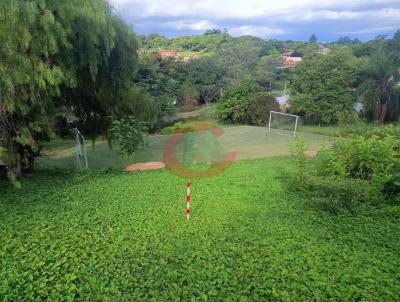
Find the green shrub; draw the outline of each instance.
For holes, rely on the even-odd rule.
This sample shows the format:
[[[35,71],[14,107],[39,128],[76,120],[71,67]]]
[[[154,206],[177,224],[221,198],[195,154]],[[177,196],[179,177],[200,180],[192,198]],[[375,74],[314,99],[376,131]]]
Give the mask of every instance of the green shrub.
[[[266,92],[258,92],[252,96],[249,100],[246,115],[247,113],[247,119],[249,123],[253,125],[262,126],[266,125],[269,119],[270,110],[275,111],[279,111],[279,105],[273,96]]]
[[[144,139],[147,129],[144,123],[136,120],[132,118],[128,119],[124,119],[113,121],[109,133],[111,146],[115,144],[119,147],[119,151],[123,154],[127,156],[131,155],[141,147],[143,147],[145,143]]]
[[[356,127],[361,124],[362,125],[364,124],[363,123],[359,118],[356,112],[352,112],[342,111],[337,114],[337,124],[339,128],[339,134],[344,137],[349,135],[352,131],[352,127]]]
[[[294,175],[293,184],[297,189],[302,190],[304,189],[304,181],[306,177],[306,154],[307,146],[303,136],[299,134],[294,141],[289,144],[289,151],[294,160],[295,164],[295,171]]]
[[[248,122],[247,110],[249,105],[249,98],[258,92],[264,91],[263,89],[256,81],[252,80],[246,80],[242,82],[237,84],[233,84],[228,87],[217,105],[216,110],[216,116],[221,120],[237,123],[244,123]]]
[[[396,130],[392,127],[381,127],[380,131],[363,129],[363,135],[350,135],[345,138],[338,138],[330,149],[320,151],[312,166],[307,167],[304,155],[305,148],[301,140],[297,140],[291,147],[291,151],[294,156],[296,181],[296,188],[310,193],[320,206],[324,209],[334,213],[345,210],[355,213],[362,204],[381,201],[400,202],[400,163],[399,138],[392,135]]]
[[[164,128],[159,132],[162,134],[166,134],[166,135],[170,134],[181,133],[191,132],[195,130],[194,129],[193,126],[187,125],[180,121],[170,126]]]
[[[400,155],[396,149],[397,141],[393,136],[388,136],[384,138],[380,138],[376,136],[372,136],[368,138],[361,136],[338,139],[333,145],[328,155],[329,161],[326,162],[325,168],[328,174],[358,179],[371,180],[393,173]]]
[[[229,98],[217,104],[216,113],[217,117],[221,120],[226,121],[237,123],[244,123],[247,121],[247,117],[246,113],[248,106],[248,101],[243,98]]]
[[[399,140],[391,135],[385,136],[382,131],[382,138],[374,135],[368,137],[360,136],[350,136],[346,138],[341,138],[336,141],[330,149],[319,152],[314,167],[315,175],[322,177],[331,177],[337,180],[338,182],[346,180],[359,180],[366,181],[365,185],[368,187],[374,187],[385,196],[381,198],[389,201],[400,202],[400,154],[398,146]]]

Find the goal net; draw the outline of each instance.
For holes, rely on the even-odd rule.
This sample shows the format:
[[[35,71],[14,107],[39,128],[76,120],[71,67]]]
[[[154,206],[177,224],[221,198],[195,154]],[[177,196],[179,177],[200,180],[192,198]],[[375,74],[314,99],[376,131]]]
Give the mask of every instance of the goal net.
[[[83,136],[80,131],[76,128],[72,128],[72,133],[74,134],[75,144],[75,149],[77,164],[80,170],[83,166],[84,168],[88,169],[88,163],[86,149],[86,145],[85,140]]]
[[[290,134],[295,138],[298,124],[299,116],[280,112],[272,111],[270,111],[270,114],[268,126],[268,131],[270,132],[273,130],[280,130]]]

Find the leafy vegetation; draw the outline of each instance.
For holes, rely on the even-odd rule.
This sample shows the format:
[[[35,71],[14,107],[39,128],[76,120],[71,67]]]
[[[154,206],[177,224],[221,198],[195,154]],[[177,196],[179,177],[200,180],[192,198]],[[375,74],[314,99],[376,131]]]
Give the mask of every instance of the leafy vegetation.
[[[400,136],[392,136],[394,127],[385,127],[380,130],[380,137],[370,132],[357,135],[352,134],[345,138],[340,138],[334,142],[331,149],[320,151],[316,159],[305,166],[305,152],[304,143],[300,137],[291,149],[297,164],[296,174],[293,184],[298,189],[316,194],[318,201],[324,208],[336,213],[343,209],[347,209],[354,213],[364,204],[371,203],[400,203],[400,180],[399,176],[400,166]]]
[[[249,98],[258,92],[262,92],[263,88],[259,84],[253,80],[247,80],[237,84],[233,84],[228,87],[224,93],[222,99],[217,105],[216,111],[216,115],[219,119],[236,123],[246,123],[248,120],[247,111],[249,104]]]
[[[369,57],[369,61],[361,76],[363,80],[359,87],[359,93],[363,99],[365,107],[365,114],[368,119],[382,122],[395,121],[399,118],[400,112],[400,88],[398,84],[400,80],[400,60],[399,56],[400,48],[400,30],[394,36],[390,41],[379,40],[380,47],[373,52]]]
[[[303,115],[308,119],[318,123],[324,123],[328,124],[337,122],[339,112],[353,112],[353,107],[354,99],[351,94],[351,89],[356,79],[356,75],[363,68],[363,60],[353,56],[350,49],[340,48],[333,48],[328,55],[316,54],[311,57],[305,57],[305,61],[295,67],[293,74],[291,89],[292,94],[291,103],[292,106],[291,111],[298,112]]]
[[[40,153],[41,143],[54,134],[53,124],[61,128],[77,126],[86,134],[90,134],[93,139],[100,134],[106,134],[112,121],[130,116],[150,123],[154,121],[158,113],[156,101],[134,84],[138,63],[137,51],[138,47],[136,36],[130,27],[114,14],[109,3],[105,0],[87,1],[49,1],[45,0],[33,1],[21,1],[7,0],[0,3],[0,39],[2,46],[0,50],[0,85],[1,89],[0,108],[0,142],[5,151],[3,158],[12,171],[20,176],[22,169],[32,169],[35,159]]]
[[[398,205],[372,209],[367,216],[350,217],[345,215],[331,216],[308,206],[310,196],[291,192],[285,183],[276,178],[285,170],[291,171],[291,162],[283,157],[258,160],[237,162],[221,175],[213,178],[192,181],[192,216],[190,222],[185,219],[185,180],[166,171],[127,173],[93,172],[74,174],[42,172],[27,176],[21,190],[14,190],[5,182],[0,182],[0,266],[0,298],[5,301],[38,300],[178,300],[234,299],[275,300],[399,300],[399,242]]]
[[[250,125],[264,126],[268,123],[270,111],[280,111],[280,107],[276,100],[273,96],[266,92],[258,92],[249,98],[247,111],[248,121]]]
[[[129,156],[133,155],[137,150],[145,145],[145,134],[147,129],[143,122],[140,122],[132,118],[125,120],[126,119],[118,120],[114,121],[111,126],[110,131],[110,143],[118,145],[118,150],[122,152],[124,155]]]

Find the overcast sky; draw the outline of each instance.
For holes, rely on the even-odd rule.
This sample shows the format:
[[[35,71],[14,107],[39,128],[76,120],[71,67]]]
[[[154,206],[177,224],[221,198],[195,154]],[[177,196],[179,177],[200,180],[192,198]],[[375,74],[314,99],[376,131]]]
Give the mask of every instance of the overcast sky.
[[[352,37],[357,37],[363,40],[371,39],[380,34],[387,34],[391,37],[395,30],[400,29],[400,0],[305,0],[195,0],[111,0],[116,10],[127,22],[131,24],[136,32],[140,34],[158,33],[170,37],[191,34],[200,34],[209,29],[215,28],[223,30],[225,27],[232,36],[251,35],[268,38],[307,40],[311,34],[315,33],[320,41],[329,41],[345,35]]]

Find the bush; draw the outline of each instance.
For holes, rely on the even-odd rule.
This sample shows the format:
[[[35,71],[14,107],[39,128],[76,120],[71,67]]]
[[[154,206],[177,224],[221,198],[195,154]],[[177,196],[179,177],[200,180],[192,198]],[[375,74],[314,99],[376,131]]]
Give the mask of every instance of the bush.
[[[220,101],[217,106],[216,110],[216,114],[219,119],[226,121],[237,123],[244,123],[248,122],[247,110],[249,105],[249,99],[255,94],[264,90],[256,81],[252,80],[246,80],[238,84],[234,84],[228,87]]]
[[[266,92],[258,92],[249,99],[247,111],[247,119],[250,124],[260,126],[264,126],[268,123],[270,111],[279,111],[279,105],[273,96]]]
[[[398,139],[399,145],[398,147],[400,148],[400,126],[391,124],[383,126],[374,124],[359,124],[352,127],[351,132],[354,135],[362,136],[368,138],[372,136],[376,136],[380,138],[384,138],[390,136],[394,137]]]
[[[302,135],[298,135],[293,143],[289,144],[289,151],[294,160],[295,164],[295,172],[293,181],[293,185],[299,190],[304,190],[304,182],[306,175],[306,154],[307,146],[303,136]]]
[[[113,121],[111,127],[109,131],[110,141],[111,145],[115,144],[119,147],[119,151],[126,156],[130,156],[141,147],[143,147],[145,143],[144,139],[147,129],[144,123],[136,120],[132,118],[128,119],[124,119]]]
[[[328,153],[328,161],[325,162],[325,173],[338,176],[370,180],[382,174],[392,173],[396,160],[399,156],[395,149],[397,142],[395,138],[389,136],[382,139],[376,136],[366,138],[362,136],[355,137],[341,138],[336,141]]]
[[[400,202],[400,161],[399,138],[391,135],[394,131],[392,127],[386,129],[382,127],[378,136],[368,130],[364,130],[363,135],[350,135],[345,138],[339,138],[330,149],[320,151],[310,167],[306,167],[306,161],[304,155],[305,148],[301,140],[297,140],[290,149],[295,158],[296,172],[295,188],[309,192],[323,208],[331,212],[336,213],[343,209],[355,213],[362,204],[380,201]]]
[[[385,196],[387,200],[399,201],[400,189],[400,154],[398,146],[399,140],[391,135],[380,137],[373,135],[369,137],[361,136],[351,136],[347,138],[341,138],[336,141],[330,150],[323,151],[318,154],[315,169],[316,173],[322,176],[335,177],[338,179],[348,179],[369,181],[369,185],[378,188]]]
[[[217,104],[216,113],[217,117],[221,120],[226,121],[237,123],[245,123],[247,120],[246,112],[248,107],[248,101],[243,98],[229,98]]]
[[[166,135],[170,134],[181,133],[191,132],[195,130],[194,129],[193,126],[187,125],[186,125],[182,122],[178,122],[174,124],[174,125],[163,128],[160,132],[162,134],[166,134]]]

